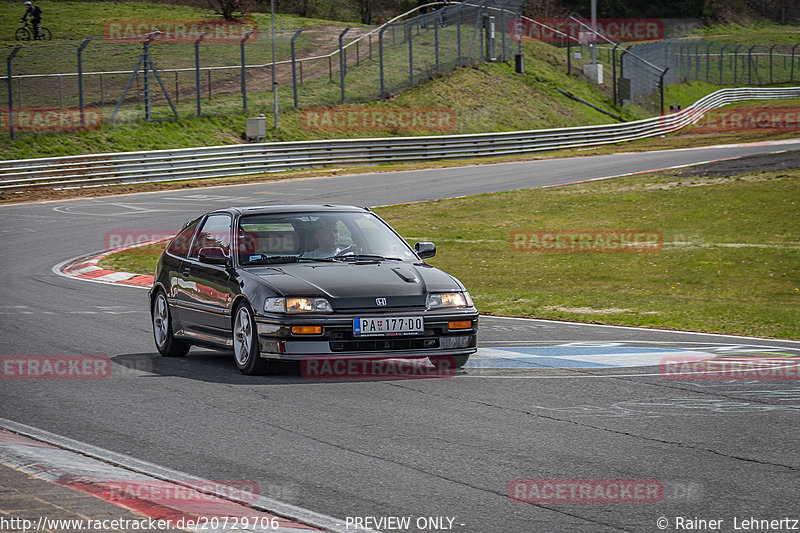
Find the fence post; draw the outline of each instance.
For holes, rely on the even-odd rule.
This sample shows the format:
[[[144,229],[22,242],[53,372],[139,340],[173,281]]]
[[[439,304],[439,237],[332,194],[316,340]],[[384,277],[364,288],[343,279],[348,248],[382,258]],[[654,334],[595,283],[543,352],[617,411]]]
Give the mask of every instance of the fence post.
[[[702,42],[698,41],[695,47],[695,80],[699,80],[700,78],[699,73],[700,69],[699,48],[701,43]]]
[[[752,64],[753,62],[752,57],[752,53],[753,49],[758,45],[752,45],[748,50],[748,85],[752,85]]]
[[[77,53],[78,81],[79,101],[80,123],[82,126],[85,124],[84,97],[83,75],[82,62],[82,52],[92,39],[87,37],[78,48]]]
[[[437,75],[439,72],[439,20],[433,20],[434,32],[435,71]]]
[[[616,72],[616,50],[621,44],[616,42],[611,52],[612,56],[612,88],[613,102],[615,106],[618,105],[618,92]]]
[[[383,42],[383,34],[388,26],[384,26],[379,30],[378,37],[379,68],[380,82],[380,97],[385,99],[386,95],[385,89],[384,70],[384,65]]]
[[[199,44],[205,37],[208,31],[203,31],[194,43],[195,53],[195,64],[196,96],[196,113],[199,118],[201,115],[201,82],[199,52]]]
[[[505,24],[505,10],[510,0],[506,0],[501,4],[500,11],[500,21],[501,37],[502,39],[501,44],[502,48],[501,61],[505,62],[507,60],[506,47],[506,38],[507,28]]]
[[[406,22],[406,26],[408,37],[408,42],[409,64],[409,87],[412,88],[414,87],[413,64],[413,28]]]
[[[706,81],[709,82],[710,80],[710,50],[713,43],[714,42],[709,42],[707,46],[706,53]]]
[[[240,41],[241,69],[241,89],[243,101],[243,110],[247,112],[247,102],[246,79],[245,49],[245,44],[252,34],[254,30],[250,30]]]
[[[151,121],[151,102],[150,85],[149,74],[150,58],[149,45],[153,37],[152,32],[143,43],[143,60],[144,64],[143,75],[143,81],[145,104],[145,118],[147,121]]]
[[[290,41],[291,50],[292,72],[293,98],[293,103],[295,108],[298,108],[297,81],[296,72],[296,65],[295,42],[296,38],[300,35],[303,30],[304,29],[300,29],[295,32]]]
[[[664,114],[664,77],[666,73],[669,69],[669,67],[665,67],[663,71],[661,72],[660,77],[659,83],[660,95],[660,102],[661,110],[660,115],[663,116]]]
[[[770,84],[774,83],[773,82],[773,52],[774,48],[778,45],[775,44],[771,45],[769,50],[770,68],[769,66],[770,74]]]
[[[795,56],[795,51],[798,46],[800,46],[800,44],[796,44],[792,46],[791,57],[791,70],[790,81],[794,81],[794,76]]]
[[[727,46],[728,45],[723,45],[720,50],[719,57],[719,84],[722,85],[723,76],[724,56],[724,51]]]
[[[344,35],[352,28],[348,25],[339,35],[338,39],[339,47],[340,78],[341,98],[341,102],[344,103],[345,101],[345,71],[346,67],[344,55],[343,42]]]
[[[462,5],[460,4],[457,10],[456,26],[457,30],[457,61],[459,68],[463,66],[462,59],[461,33],[461,17]]]
[[[14,119],[13,110],[14,106],[13,97],[13,86],[12,63],[13,59],[22,47],[16,45],[9,55],[6,62],[7,66],[8,94],[8,99],[9,107],[8,111],[9,117],[9,128],[10,136],[12,140],[15,138],[14,129]]]
[[[733,84],[739,83],[738,82],[738,52],[739,48],[744,45],[737,45],[734,49],[733,57],[734,69],[734,73]]]
[[[566,40],[567,58],[567,76],[571,75],[571,41],[568,36]]]

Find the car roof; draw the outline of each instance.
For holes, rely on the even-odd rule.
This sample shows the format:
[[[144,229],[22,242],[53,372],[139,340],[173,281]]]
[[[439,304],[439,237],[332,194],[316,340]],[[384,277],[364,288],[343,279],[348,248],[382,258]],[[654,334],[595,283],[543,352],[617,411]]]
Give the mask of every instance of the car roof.
[[[227,212],[241,215],[262,214],[285,213],[312,212],[362,212],[369,211],[367,207],[363,207],[348,205],[340,205],[322,204],[316,205],[313,204],[309,205],[273,205],[261,206],[231,207],[226,209],[216,210],[213,212]]]

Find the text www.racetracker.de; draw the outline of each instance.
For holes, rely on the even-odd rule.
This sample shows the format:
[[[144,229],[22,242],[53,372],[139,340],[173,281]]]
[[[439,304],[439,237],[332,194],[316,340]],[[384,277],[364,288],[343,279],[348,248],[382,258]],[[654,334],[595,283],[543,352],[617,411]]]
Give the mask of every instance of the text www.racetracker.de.
[[[230,530],[258,528],[263,529],[278,529],[281,525],[278,518],[273,516],[260,516],[244,517],[240,516],[226,517],[184,517],[176,520],[147,518],[143,519],[129,519],[125,518],[96,520],[92,519],[59,519],[43,516],[35,520],[14,517],[10,518],[0,517],[0,531],[20,531],[24,533],[31,531],[73,530],[90,531],[131,530],[139,530],[143,531],[176,529],[198,531],[223,529]]]

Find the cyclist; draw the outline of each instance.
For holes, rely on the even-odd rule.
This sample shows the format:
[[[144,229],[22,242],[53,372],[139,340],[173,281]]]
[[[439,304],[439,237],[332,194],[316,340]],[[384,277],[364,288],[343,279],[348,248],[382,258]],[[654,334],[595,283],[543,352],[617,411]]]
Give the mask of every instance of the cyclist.
[[[35,40],[39,40],[39,25],[41,21],[42,11],[38,6],[34,6],[31,1],[25,1],[24,5],[28,7],[25,14],[21,20],[24,23],[27,19],[29,15],[31,18],[31,22],[33,30],[33,36]]]

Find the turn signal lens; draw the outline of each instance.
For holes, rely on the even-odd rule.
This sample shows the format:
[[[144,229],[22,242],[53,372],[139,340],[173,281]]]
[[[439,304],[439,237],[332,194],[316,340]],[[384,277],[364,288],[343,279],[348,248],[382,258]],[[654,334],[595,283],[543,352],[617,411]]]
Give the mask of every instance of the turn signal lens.
[[[301,335],[318,335],[322,334],[322,326],[292,326],[290,331],[294,334]]]
[[[463,329],[470,329],[472,326],[472,320],[463,320],[461,321],[451,321],[448,323],[448,327],[450,330]]]

